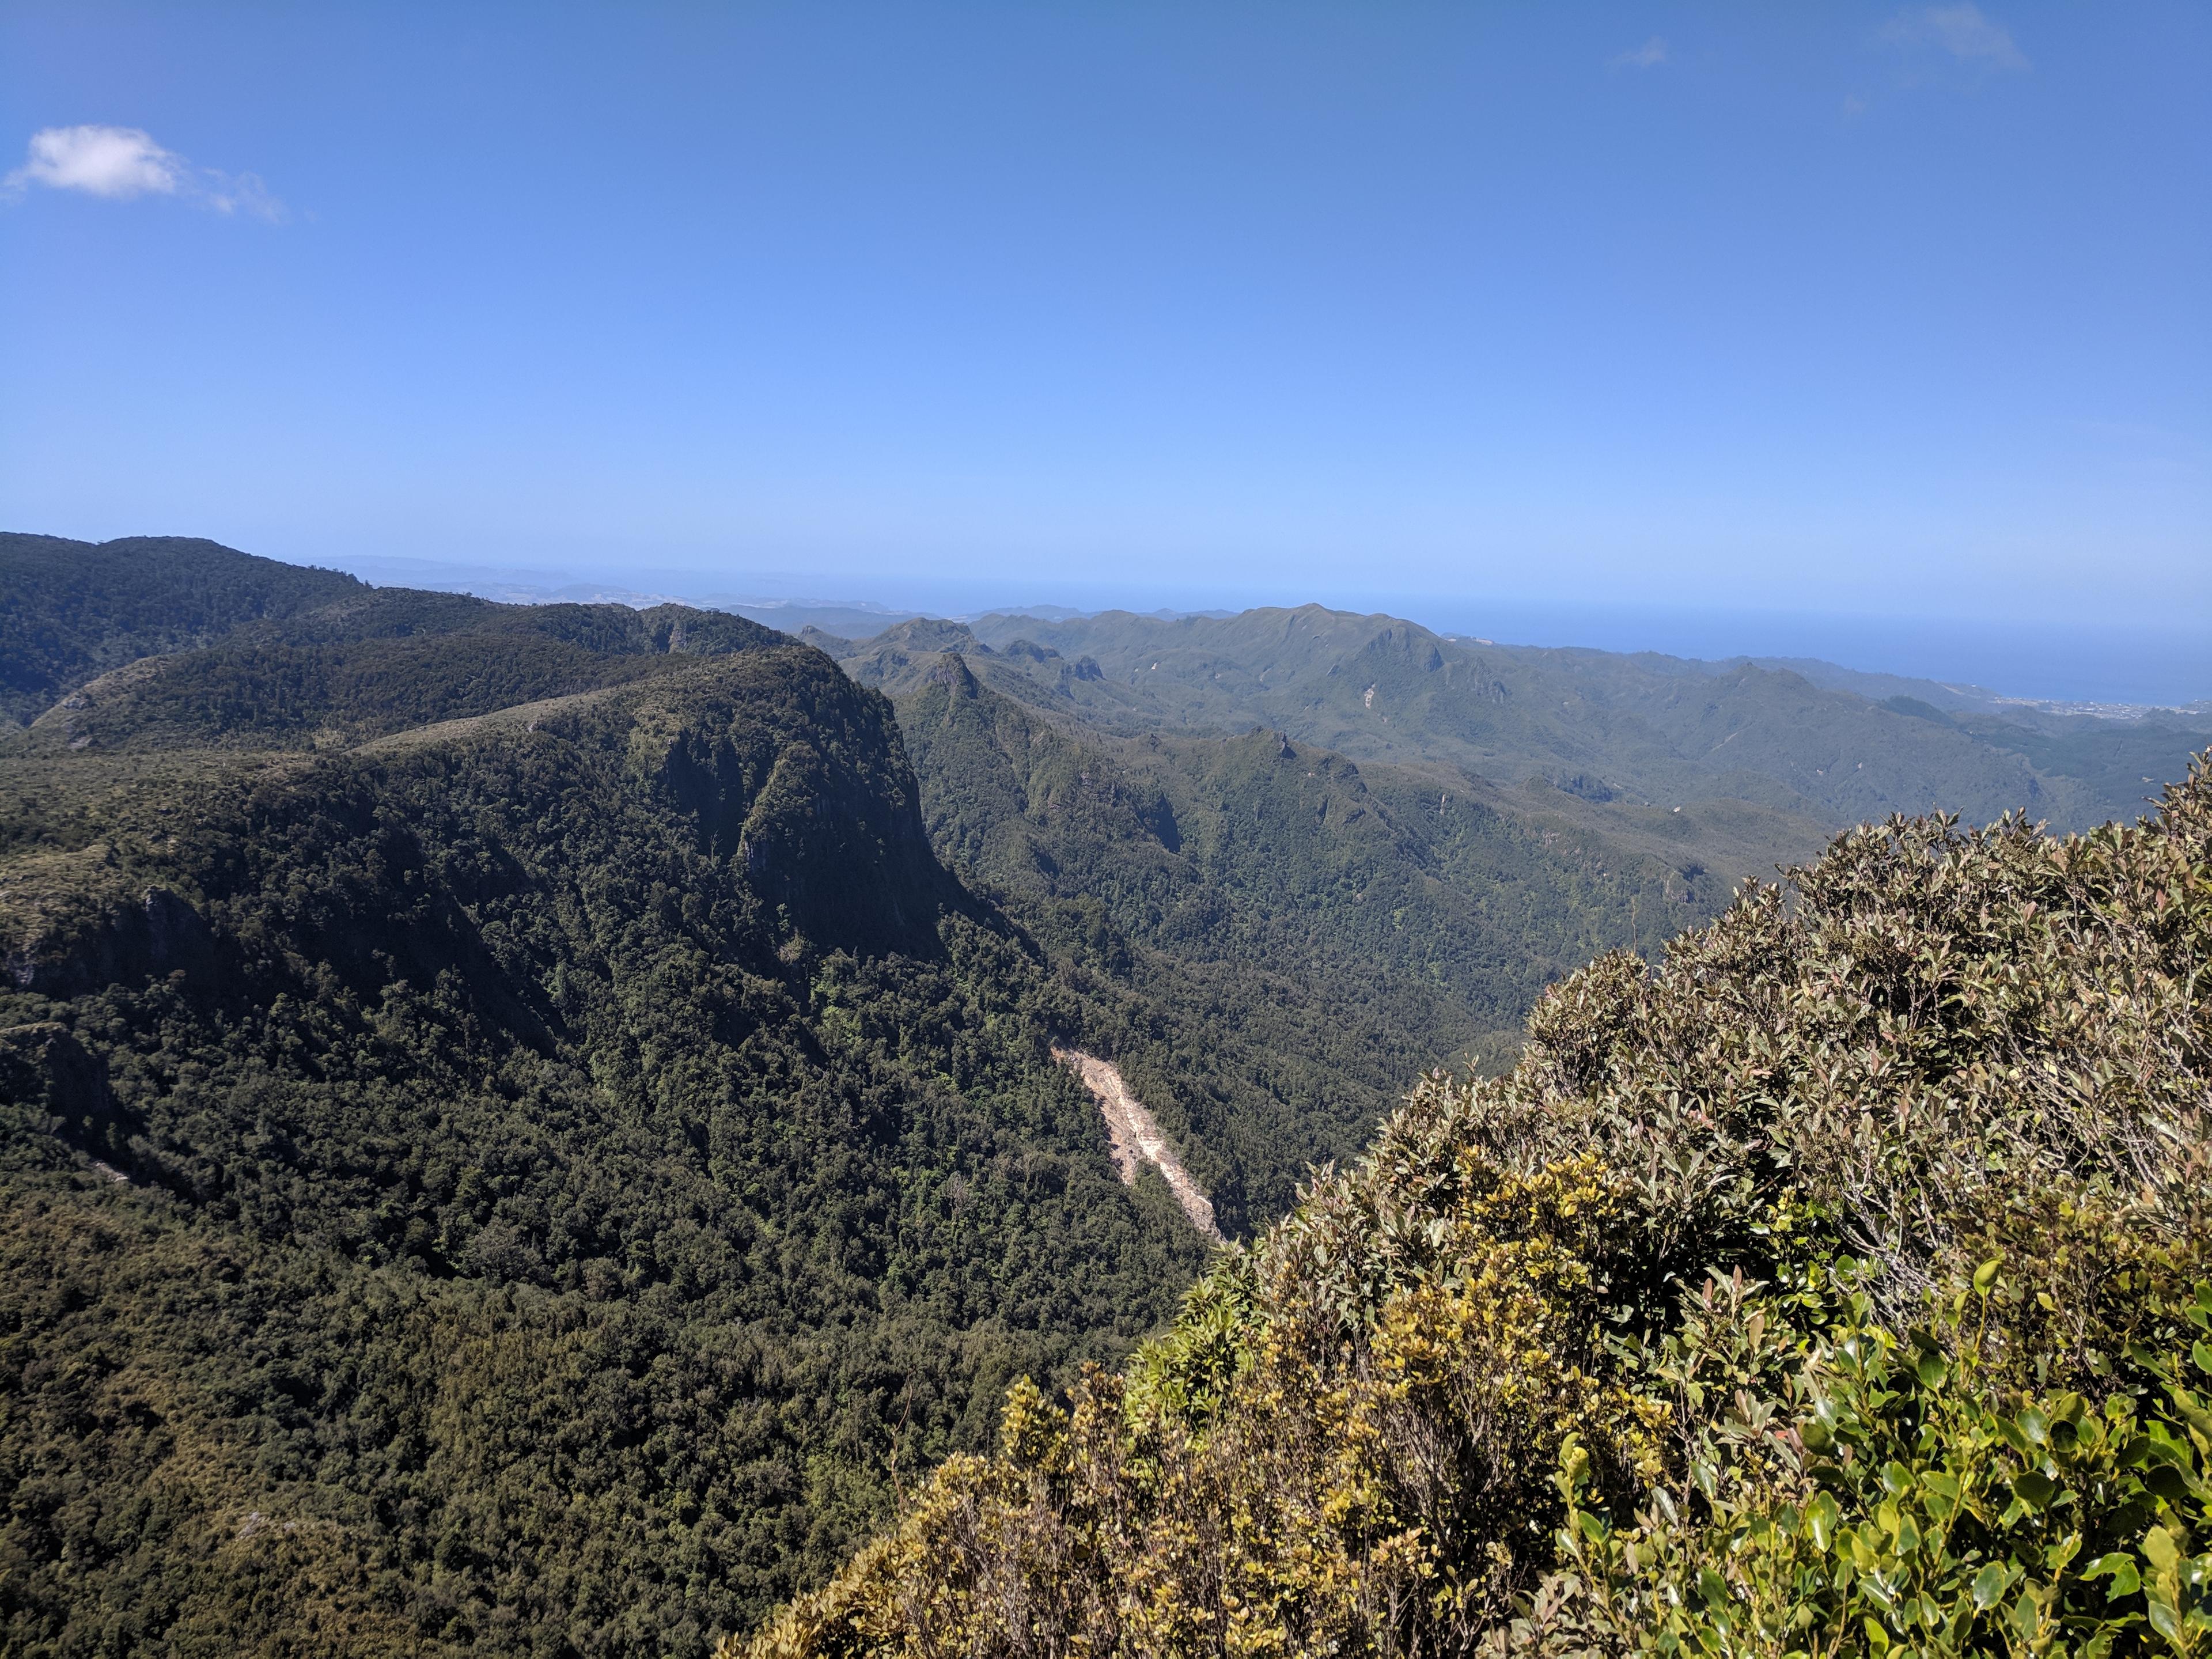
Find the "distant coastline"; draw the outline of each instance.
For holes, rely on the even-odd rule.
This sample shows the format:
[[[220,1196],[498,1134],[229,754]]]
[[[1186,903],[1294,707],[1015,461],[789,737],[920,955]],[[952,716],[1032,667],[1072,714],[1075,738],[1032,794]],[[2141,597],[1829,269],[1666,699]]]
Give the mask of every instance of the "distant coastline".
[[[625,603],[639,606],[675,601],[736,611],[794,634],[809,626],[855,639],[920,615],[967,621],[994,611],[1060,617],[1119,608],[1159,615],[1225,615],[1246,607],[1319,601],[1334,608],[1403,617],[1444,635],[1507,645],[1648,653],[1717,663],[1748,659],[1769,667],[1845,669],[1837,685],[1880,698],[1907,689],[1847,684],[1851,678],[1915,680],[1958,688],[1976,703],[2013,702],[2059,713],[2131,719],[2158,709],[2199,711],[2212,697],[2212,628],[2191,623],[1831,615],[1795,611],[1535,602],[1516,598],[1334,590],[1291,593],[1178,592],[1133,579],[1125,590],[1040,593],[1015,580],[949,582],[909,576],[574,565],[542,568],[396,557],[337,557],[327,562],[374,583],[465,592],[505,602]]]

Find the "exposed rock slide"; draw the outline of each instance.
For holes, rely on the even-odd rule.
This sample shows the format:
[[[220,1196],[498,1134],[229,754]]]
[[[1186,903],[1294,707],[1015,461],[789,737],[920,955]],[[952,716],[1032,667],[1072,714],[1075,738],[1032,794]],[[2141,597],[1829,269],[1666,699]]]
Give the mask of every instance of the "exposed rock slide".
[[[1150,1163],[1159,1171],[1192,1224],[1204,1236],[1219,1243],[1228,1243],[1217,1227],[1210,1199],[1182,1164],[1176,1151],[1146,1108],[1134,1097],[1115,1065],[1079,1050],[1054,1048],[1054,1057],[1074,1070],[1097,1100],[1109,1132],[1111,1152],[1124,1184],[1134,1185],[1141,1163]]]

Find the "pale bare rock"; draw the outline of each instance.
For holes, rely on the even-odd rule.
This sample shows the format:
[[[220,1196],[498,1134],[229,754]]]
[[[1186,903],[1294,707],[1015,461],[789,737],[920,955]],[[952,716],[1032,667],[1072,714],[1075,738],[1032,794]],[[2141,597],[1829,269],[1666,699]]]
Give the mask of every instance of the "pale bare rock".
[[[1134,1185],[1141,1164],[1149,1163],[1158,1170],[1194,1226],[1209,1239],[1223,1244],[1227,1242],[1217,1227],[1211,1200],[1187,1170],[1148,1109],[1135,1097],[1115,1065],[1079,1050],[1054,1048],[1054,1058],[1073,1069],[1098,1102],[1108,1131],[1111,1152],[1124,1184]]]

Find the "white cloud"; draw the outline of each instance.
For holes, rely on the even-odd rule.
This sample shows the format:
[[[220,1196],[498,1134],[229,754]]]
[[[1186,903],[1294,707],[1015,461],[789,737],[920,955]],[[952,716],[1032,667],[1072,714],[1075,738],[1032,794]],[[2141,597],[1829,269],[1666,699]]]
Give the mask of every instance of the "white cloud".
[[[15,190],[33,183],[114,198],[126,198],[147,193],[177,194],[187,173],[184,160],[161,147],[143,131],[102,125],[81,125],[41,130],[31,138],[27,161],[7,177],[6,184]]]
[[[2027,70],[2031,65],[2006,28],[1985,15],[1972,0],[1961,0],[1961,3],[1936,6],[1903,13],[1883,27],[1884,38],[1898,45],[1934,46],[1968,64],[2008,70]]]
[[[1616,69],[1627,68],[1647,70],[1657,67],[1668,60],[1669,52],[1667,41],[1662,37],[1653,36],[1640,46],[1618,55],[1610,60],[1610,66]]]
[[[30,138],[26,161],[0,181],[0,191],[11,199],[20,198],[30,185],[78,191],[119,201],[151,194],[174,197],[222,215],[244,212],[274,222],[283,217],[283,206],[252,173],[234,175],[193,166],[183,157],[162,147],[143,130],[99,125],[41,129]]]

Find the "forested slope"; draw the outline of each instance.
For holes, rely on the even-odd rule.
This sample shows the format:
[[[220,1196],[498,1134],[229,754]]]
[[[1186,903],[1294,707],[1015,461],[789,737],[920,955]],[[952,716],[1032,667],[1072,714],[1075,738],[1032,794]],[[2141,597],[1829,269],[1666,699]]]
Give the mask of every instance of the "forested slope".
[[[1682,936],[1656,972],[1626,954],[1595,961],[1538,1006],[1521,1064],[1503,1079],[1425,1079],[1357,1170],[1319,1179],[1293,1214],[1200,1282],[1173,1328],[1121,1374],[1091,1373],[1063,1404],[1025,1382],[1009,1391],[995,1455],[953,1459],[908,1502],[902,1522],[756,1642],[757,1655],[1144,1653],[2196,1653],[2212,1630],[2212,1024],[2199,985],[2212,951],[2212,757],[2144,823],[2055,840],[2016,820],[1966,833],[1948,819],[1899,820],[1844,836],[1795,887],[1746,893],[1711,927]]]
[[[366,592],[364,585],[349,575],[256,558],[208,541],[183,538],[131,538],[95,544],[52,537],[0,532],[0,719],[24,724],[82,682],[141,657],[203,645],[244,623],[287,616]]]
[[[1128,1011],[1109,1037],[1114,1056],[1183,1147],[1233,1234],[1281,1213],[1309,1166],[1353,1155],[1401,1088],[1406,1058],[1510,1057],[1525,1011],[1545,986],[1593,954],[1711,914],[1726,896],[1722,884],[1571,829],[1541,830],[1500,808],[1480,784],[1366,765],[1261,731],[1226,738],[1167,731],[1123,739],[989,690],[958,653],[916,653],[895,700],[935,846],[1060,961],[1073,963],[1103,1005]]]
[[[782,636],[741,617],[670,605],[641,611],[614,605],[504,605],[457,594],[372,589],[285,618],[240,625],[207,647],[144,659],[83,685],[32,723],[44,737],[76,747],[148,749],[213,746],[258,749],[344,746],[374,736],[684,670],[691,659],[781,644]]]
[[[2000,720],[1930,719],[1841,690],[1824,690],[1790,670],[1591,651],[1504,647],[1443,637],[1399,617],[1357,616],[1310,606],[1170,620],[1114,612],[1065,620],[994,615],[973,625],[977,640],[995,648],[1021,639],[1058,655],[1052,664],[1009,653],[1006,666],[1052,684],[1090,718],[1133,729],[1164,723],[1233,726],[1257,721],[1361,759],[1443,761],[1504,784],[1534,775],[1594,799],[1676,806],[1716,798],[1736,799],[1782,816],[1780,845],[1793,818],[1832,828],[1899,811],[1957,811],[1979,821],[2016,809],[2069,830],[2136,813],[2154,787],[2136,780],[2172,776],[2212,735],[2198,723],[2146,725],[2160,763],[2117,774],[2096,763],[2104,738],[2129,735],[2122,723],[2103,721],[2079,756],[2039,743],[2030,727]],[[1051,672],[1083,658],[1096,665],[1094,678]]]
[[[1054,1037],[1088,1037],[1082,999],[933,858],[889,707],[811,649],[769,646],[689,658],[650,678],[325,752],[137,747],[156,726],[112,728],[83,750],[27,733],[0,763],[9,808],[0,879],[9,986],[1,1000],[0,1645],[15,1653],[697,1652],[811,1582],[883,1511],[893,1466],[918,1472],[988,1432],[978,1409],[1011,1376],[1113,1358],[1166,1313],[1206,1253],[1163,1189],[1119,1184],[1092,1104],[1048,1052]],[[301,727],[348,714],[342,678],[307,684]],[[482,632],[452,636],[449,684],[501,648]]]

